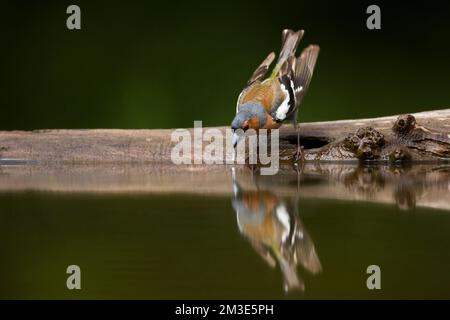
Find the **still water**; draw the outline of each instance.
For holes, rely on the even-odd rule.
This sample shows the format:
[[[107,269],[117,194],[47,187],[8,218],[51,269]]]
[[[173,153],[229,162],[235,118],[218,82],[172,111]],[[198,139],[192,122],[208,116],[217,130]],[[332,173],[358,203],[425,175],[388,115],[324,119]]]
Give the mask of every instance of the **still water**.
[[[256,168],[238,167],[233,176],[231,167],[178,167],[146,165],[45,167],[37,165],[5,165],[0,167],[0,298],[38,298],[87,299],[110,298],[163,299],[252,299],[271,298],[278,299],[355,298],[370,299],[393,298],[450,298],[450,167],[443,165],[425,165],[404,167],[312,164],[299,168],[283,168],[277,176],[260,176]],[[68,290],[66,286],[66,267],[75,264],[81,267],[81,290]],[[381,270],[381,290],[368,290],[366,268],[377,264]]]

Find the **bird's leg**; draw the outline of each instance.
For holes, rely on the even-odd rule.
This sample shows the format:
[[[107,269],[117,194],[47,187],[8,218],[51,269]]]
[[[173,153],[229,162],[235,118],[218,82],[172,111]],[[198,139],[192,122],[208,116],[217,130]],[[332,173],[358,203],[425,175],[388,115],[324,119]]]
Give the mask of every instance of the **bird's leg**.
[[[299,163],[298,162],[294,162],[293,165],[297,175],[297,180],[296,178],[297,184],[296,201],[297,202],[298,202],[298,198],[300,190],[301,178],[301,174],[303,171],[304,166],[304,162],[303,161]]]
[[[295,122],[294,120],[293,124],[297,134],[297,149],[296,153],[294,157],[294,165],[297,175],[297,187],[296,200],[298,200],[299,192],[300,188],[301,172],[303,170],[304,162],[303,148],[300,143],[300,133],[299,126],[296,120]],[[300,162],[299,164],[299,160],[301,160]]]
[[[294,161],[297,162],[299,161],[304,162],[304,159],[303,148],[300,143],[300,133],[299,126],[297,122],[295,122],[294,126],[296,130],[297,134],[297,149],[296,154],[294,158]]]

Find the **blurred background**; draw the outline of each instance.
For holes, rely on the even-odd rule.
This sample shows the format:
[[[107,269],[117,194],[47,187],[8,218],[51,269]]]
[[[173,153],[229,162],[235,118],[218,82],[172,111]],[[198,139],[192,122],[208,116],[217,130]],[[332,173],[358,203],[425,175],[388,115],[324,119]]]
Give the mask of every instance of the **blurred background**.
[[[394,4],[383,1],[334,2],[328,1],[206,1],[192,0],[180,2],[168,1],[123,1],[119,3],[108,1],[78,1],[74,2],[60,1],[10,1],[0,5],[2,44],[0,55],[1,60],[0,130],[56,128],[158,128],[191,127],[194,120],[203,120],[203,126],[228,125],[234,115],[237,96],[254,69],[270,51],[279,52],[282,28],[306,29],[300,49],[311,43],[320,44],[321,52],[310,89],[300,112],[300,121],[315,121],[378,116],[450,107],[450,6],[446,2],[432,0],[424,2],[398,1]],[[71,31],[66,28],[66,7],[76,3],[81,9],[81,31]],[[366,7],[374,3],[381,7],[381,30],[367,30],[366,25]]]

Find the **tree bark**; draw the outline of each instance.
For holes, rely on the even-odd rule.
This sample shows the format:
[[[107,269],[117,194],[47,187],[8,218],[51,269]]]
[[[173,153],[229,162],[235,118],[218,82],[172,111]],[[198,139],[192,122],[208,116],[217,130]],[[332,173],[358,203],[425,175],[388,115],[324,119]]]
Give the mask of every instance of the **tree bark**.
[[[450,109],[415,114],[368,119],[307,123],[300,124],[301,143],[304,147],[304,160],[309,161],[388,161],[392,162],[405,161],[444,161],[450,159]],[[27,163],[33,162],[46,163],[82,163],[171,162],[171,150],[178,142],[171,140],[172,129],[150,130],[86,129],[88,130],[47,130],[23,131],[0,131],[0,159],[4,163],[13,161]],[[284,126],[280,131],[280,155],[283,160],[292,161],[297,148],[297,134],[291,126]],[[226,149],[229,158],[233,149]],[[224,133],[227,127],[217,128]],[[192,136],[194,130],[188,129]]]

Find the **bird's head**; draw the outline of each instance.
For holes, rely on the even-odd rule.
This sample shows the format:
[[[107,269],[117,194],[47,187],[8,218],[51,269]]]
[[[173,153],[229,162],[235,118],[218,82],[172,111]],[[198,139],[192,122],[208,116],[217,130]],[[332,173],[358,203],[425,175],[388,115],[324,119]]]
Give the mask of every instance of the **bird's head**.
[[[257,129],[261,128],[265,125],[266,121],[266,115],[264,107],[258,102],[252,102],[241,105],[236,115],[231,124],[231,128],[233,132],[233,147],[235,147],[242,137],[242,132],[236,132],[240,129],[244,132],[250,129]]]

